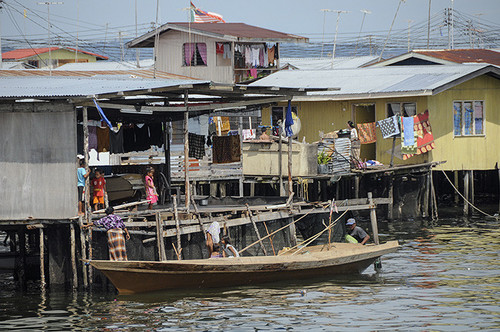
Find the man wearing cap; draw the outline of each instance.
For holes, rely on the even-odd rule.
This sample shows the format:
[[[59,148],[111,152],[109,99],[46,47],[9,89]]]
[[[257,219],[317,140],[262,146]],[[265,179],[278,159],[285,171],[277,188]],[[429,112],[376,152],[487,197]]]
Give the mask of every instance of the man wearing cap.
[[[348,218],[346,225],[348,234],[354,238],[360,243],[363,245],[369,240],[370,236],[360,227],[356,226],[356,222],[354,218],[350,218],[349,220]]]

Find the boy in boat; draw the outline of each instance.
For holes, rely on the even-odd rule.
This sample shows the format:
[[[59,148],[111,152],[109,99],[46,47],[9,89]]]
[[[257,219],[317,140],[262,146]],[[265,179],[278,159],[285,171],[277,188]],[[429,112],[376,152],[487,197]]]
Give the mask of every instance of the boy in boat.
[[[206,236],[206,245],[209,252],[209,257],[211,257],[213,252],[215,252],[215,245],[219,246],[220,238],[220,227],[219,222],[215,221],[211,223],[209,227],[206,231],[205,238]]]
[[[230,243],[229,237],[226,235],[222,237],[221,242],[223,251],[222,252],[223,257],[240,257],[238,252]]]
[[[354,238],[360,243],[363,245],[368,241],[370,237],[361,227],[357,226],[356,227],[356,222],[354,218],[350,218],[349,220],[348,218],[346,225],[348,234]]]
[[[110,260],[113,261],[126,261],[128,260],[125,243],[125,238],[130,241],[130,236],[128,231],[125,226],[123,220],[118,216],[113,214],[114,208],[109,206],[106,210],[106,216],[98,220],[99,221],[92,222],[84,226],[84,228],[88,228],[94,225],[105,227],[107,231],[108,244]]]

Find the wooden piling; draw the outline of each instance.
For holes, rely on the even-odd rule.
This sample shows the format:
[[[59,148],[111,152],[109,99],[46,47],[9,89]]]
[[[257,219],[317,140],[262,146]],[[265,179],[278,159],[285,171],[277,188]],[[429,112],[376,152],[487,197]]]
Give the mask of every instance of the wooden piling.
[[[74,225],[72,222],[70,225],[70,247],[71,257],[72,277],[72,285],[73,289],[77,289],[78,287],[77,271],[76,258],[76,249],[75,230]]]
[[[282,125],[283,121],[279,122],[278,123],[278,133],[279,137],[278,148],[278,159],[279,157],[278,164],[279,184],[279,188],[280,196],[285,196],[285,194],[283,182],[283,169],[282,165],[283,149]],[[283,110],[283,119],[285,119],[285,113]]]
[[[294,220],[294,217],[290,217],[292,218],[289,218],[290,222],[289,230],[290,234],[290,243],[292,247],[297,245],[297,241],[296,228]]]
[[[368,203],[370,206],[370,218],[373,235],[374,241],[374,242],[377,246],[379,243],[378,227],[376,215],[376,208],[374,203],[373,198],[372,192],[368,192]]]
[[[354,176],[354,198],[359,198],[359,193],[360,181],[360,177],[358,176]]]
[[[432,170],[430,172],[430,176],[431,196],[431,210],[432,220],[437,220],[438,218],[437,202],[436,193],[434,185]]]
[[[161,217],[159,212],[155,212],[156,228],[157,242],[158,256],[160,261],[164,261],[168,259],[166,259],[166,254],[164,241],[163,234],[163,227]],[[176,205],[176,203],[173,204]]]
[[[252,223],[261,247],[262,251],[263,251],[265,256],[267,256],[267,252],[261,238],[260,233],[258,229],[257,225],[254,219],[253,220],[253,216],[248,204],[246,204],[248,215],[249,218],[251,222]]]
[[[472,205],[475,205],[475,195],[474,178],[474,171],[472,170],[470,170],[470,176],[469,174],[470,180],[470,201]],[[471,212],[474,213],[474,209],[471,209]]]
[[[88,232],[88,240],[89,260],[92,260],[93,256],[92,241],[92,233],[93,235],[92,227],[89,227]],[[88,279],[89,285],[92,285],[93,281],[93,267],[90,265],[88,265]]]
[[[393,220],[393,212],[394,188],[394,181],[393,174],[389,174],[388,179],[388,197],[390,201],[388,205],[387,206],[387,218],[390,222],[391,221]]]
[[[176,227],[177,248],[176,252],[178,252],[178,260],[181,260],[181,255],[180,255],[182,247],[181,246],[181,235],[179,218],[178,213],[176,195],[173,196],[173,197],[173,199],[174,215]]]
[[[425,218],[429,217],[429,210],[430,190],[430,169],[429,171],[425,177],[425,181],[423,199],[422,210],[422,214],[423,218]]]
[[[396,137],[394,135],[393,138],[392,143],[391,156],[389,168],[390,166],[392,169],[393,165],[395,152],[396,141]]]
[[[469,171],[464,171],[463,181],[464,193],[464,197],[465,197],[464,201],[463,210],[463,214],[464,216],[468,216],[469,212],[469,203],[467,202],[469,199],[469,193],[470,185],[469,181],[470,179],[470,175]]]
[[[189,172],[189,136],[188,127],[189,115],[188,94],[188,90],[184,90],[184,105],[185,109],[184,114],[184,158],[185,190],[185,207],[189,213],[190,200],[189,196],[190,196]]]
[[[40,226],[39,231],[39,241],[40,261],[40,285],[42,290],[44,290],[46,285],[45,270],[45,247],[44,242],[45,244],[44,237],[44,228]]]
[[[459,189],[459,171],[455,170],[454,172],[453,170],[454,178],[454,184],[455,188]],[[454,191],[454,197],[455,205],[458,205],[459,203],[459,196],[457,192],[458,191]]]
[[[82,109],[83,126],[84,142],[83,141],[84,153],[84,159],[87,172],[89,169],[89,140],[88,117],[88,110],[86,106]],[[84,200],[85,218],[86,222],[88,224],[91,212],[90,195],[90,176],[85,179],[84,196]]]
[[[500,214],[500,168],[496,171],[498,172],[499,192],[499,204],[498,211]]]
[[[79,224],[80,228],[79,232],[80,234],[81,252],[81,256],[82,260],[86,259],[86,253],[87,249],[86,248],[86,242],[84,233],[83,228],[83,216],[79,216]],[[83,283],[84,287],[88,287],[88,282],[87,265],[82,261],[82,267]]]
[[[170,141],[171,137],[171,123],[169,120],[168,122],[164,122],[164,137],[165,143],[164,141],[165,150],[164,148],[165,166],[165,172],[166,180],[167,184],[166,199],[164,199],[164,203],[166,201],[170,202],[171,200],[171,163],[170,159],[171,149]]]

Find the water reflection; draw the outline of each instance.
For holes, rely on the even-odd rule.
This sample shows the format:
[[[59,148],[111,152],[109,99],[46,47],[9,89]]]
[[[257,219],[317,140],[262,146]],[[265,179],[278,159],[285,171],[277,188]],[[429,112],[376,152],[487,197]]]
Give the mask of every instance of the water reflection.
[[[339,276],[303,282],[277,283],[256,287],[195,291],[162,292],[132,296],[118,296],[111,292],[102,293],[41,291],[35,288],[25,293],[10,290],[13,282],[8,280],[0,284],[0,329],[57,331],[66,330],[145,330],[166,331],[174,328],[181,331],[204,330],[312,330],[474,330],[499,328],[498,317],[500,264],[498,257],[500,246],[499,222],[473,220],[467,224],[451,219],[441,220],[439,226],[422,225],[418,223],[393,223],[386,226],[382,236],[384,241],[395,238],[402,240],[402,249],[383,258],[383,269],[378,273],[371,267],[361,276]]]

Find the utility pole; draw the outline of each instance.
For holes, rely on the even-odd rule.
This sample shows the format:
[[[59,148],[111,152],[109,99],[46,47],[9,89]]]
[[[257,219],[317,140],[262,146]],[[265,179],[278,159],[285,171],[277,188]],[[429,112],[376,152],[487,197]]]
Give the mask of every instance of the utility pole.
[[[47,18],[48,28],[48,35],[49,63],[48,62],[49,68],[49,76],[53,75],[52,74],[52,62],[51,47],[50,22],[50,6],[53,5],[61,5],[65,3],[61,2],[51,2],[45,1],[47,2],[38,2],[39,5],[47,5],[47,14],[48,20]]]
[[[431,0],[429,0],[428,9],[428,18],[427,35],[427,49],[429,49],[430,41],[430,26],[431,8]]]
[[[326,13],[328,12],[332,12],[332,10],[330,9],[321,9],[324,15],[323,16],[323,27],[322,40],[321,57],[320,55],[321,59],[323,57],[324,45],[325,29],[326,17]]]
[[[125,61],[124,60],[124,50],[123,46],[122,39],[123,32],[121,31],[118,32],[119,38],[120,49],[121,55],[121,62]]]
[[[451,49],[454,49],[454,0],[451,0],[452,7],[451,8]]]
[[[135,0],[135,38],[139,37],[138,36],[138,18],[137,14],[138,14],[137,4],[137,0]],[[140,68],[139,52],[139,48],[136,48],[136,58],[137,68]]]
[[[336,31],[334,41],[332,56],[331,67],[333,70],[333,65],[335,56],[336,46],[338,32],[338,28],[340,19],[340,15],[343,13],[348,13],[348,11],[336,10],[333,12],[337,12],[336,29]]]
[[[79,62],[78,61],[78,47],[79,29],[79,0],[76,0],[77,14],[77,24],[76,39],[75,56],[75,63]]]
[[[361,10],[359,10],[363,13],[363,17],[360,29],[357,40],[354,53],[354,56],[356,56],[356,54],[360,37],[362,30],[365,18],[367,14],[371,14],[371,11],[370,11],[363,9]]]
[[[1,70],[3,66],[2,63],[3,62],[2,55],[1,38],[1,23],[0,26],[0,68]],[[0,0],[0,13],[2,9],[3,0]]]
[[[411,48],[410,43],[410,35],[411,27],[411,23],[414,22],[413,20],[409,19],[408,22],[408,51],[409,53]]]

